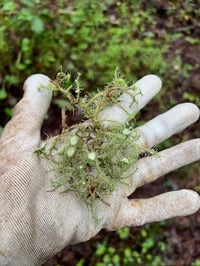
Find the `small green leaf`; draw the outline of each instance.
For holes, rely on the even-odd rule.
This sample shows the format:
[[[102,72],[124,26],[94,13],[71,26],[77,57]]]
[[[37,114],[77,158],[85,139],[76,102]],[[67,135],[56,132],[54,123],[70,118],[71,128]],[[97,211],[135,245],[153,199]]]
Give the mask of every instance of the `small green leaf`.
[[[16,84],[20,82],[20,80],[18,76],[12,75],[6,75],[5,78],[5,80],[13,84]]]
[[[146,238],[147,236],[147,231],[143,229],[142,229],[140,233],[141,233],[142,237]]]
[[[108,250],[107,250],[109,254],[114,254],[115,252],[115,248],[114,248],[112,246],[108,247]]]
[[[117,231],[118,236],[119,234],[120,239],[128,239],[128,238],[130,234],[130,228],[126,227],[118,230]]]
[[[3,11],[7,11],[11,12],[15,10],[16,6],[17,5],[13,2],[15,1],[8,1],[4,4],[3,5],[2,11],[3,9]]]
[[[114,264],[115,265],[119,265],[120,261],[120,256],[117,254],[115,254],[112,259],[112,261]]]
[[[30,47],[30,40],[29,39],[25,37],[25,38],[22,39],[22,51],[25,52],[29,51]]]
[[[0,125],[0,135],[2,133],[3,129],[2,125],[1,127]]]
[[[106,246],[102,244],[98,244],[97,247],[95,254],[97,256],[103,256],[101,255],[105,254],[106,250]]]
[[[7,115],[7,116],[11,117],[13,114],[13,109],[11,108],[5,108],[4,110]]]
[[[128,258],[131,257],[131,249],[132,248],[128,247],[124,249],[124,256]]]
[[[42,20],[38,17],[34,17],[32,21],[31,30],[36,33],[40,33],[44,31],[44,25]]]
[[[6,98],[7,98],[7,93],[3,87],[1,90],[0,88],[0,100],[2,100]]]

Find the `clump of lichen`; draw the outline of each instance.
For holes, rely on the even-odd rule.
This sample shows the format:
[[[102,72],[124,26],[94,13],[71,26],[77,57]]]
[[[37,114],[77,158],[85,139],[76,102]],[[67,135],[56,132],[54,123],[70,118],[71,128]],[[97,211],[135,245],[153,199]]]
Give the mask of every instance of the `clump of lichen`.
[[[89,205],[96,199],[103,200],[103,195],[112,193],[120,182],[125,184],[128,177],[127,173],[131,166],[132,171],[128,174],[133,174],[136,169],[135,165],[141,153],[147,150],[139,146],[137,141],[139,137],[133,130],[134,126],[134,120],[129,121],[125,124],[117,123],[111,123],[110,127],[105,127],[98,117],[99,113],[106,107],[113,104],[116,104],[123,109],[118,100],[119,96],[124,93],[131,94],[134,102],[134,96],[140,91],[134,86],[129,87],[123,78],[122,79],[116,71],[113,81],[102,90],[95,93],[84,93],[81,95],[82,89],[79,83],[79,75],[72,85],[65,87],[65,84],[69,84],[70,79],[70,75],[60,72],[52,83],[51,90],[60,92],[66,97],[67,101],[65,108],[71,110],[81,109],[82,115],[87,119],[84,123],[80,123],[69,127],[63,125],[63,133],[56,138],[51,147],[47,149],[44,146],[39,152],[52,162],[52,169],[55,173],[56,179],[51,181],[54,189],[62,187],[63,192],[73,191]]]

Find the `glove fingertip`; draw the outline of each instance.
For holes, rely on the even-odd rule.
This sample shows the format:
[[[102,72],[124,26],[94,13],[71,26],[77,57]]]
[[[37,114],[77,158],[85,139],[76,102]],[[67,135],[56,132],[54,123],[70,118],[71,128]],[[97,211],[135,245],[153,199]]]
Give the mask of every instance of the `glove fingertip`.
[[[46,113],[49,107],[51,101],[52,95],[52,91],[50,88],[51,81],[49,77],[45,75],[41,74],[36,74],[32,75],[28,78],[26,80],[23,87],[24,91],[24,97],[28,102],[29,107],[33,113],[35,113],[39,115],[40,116],[44,116]]]
[[[147,87],[149,90],[150,86],[151,88],[156,90],[157,92],[160,91],[160,90],[162,86],[162,80],[157,75],[153,74],[149,74],[147,75],[146,75],[135,83],[136,86],[141,87],[141,89],[142,89]]]
[[[192,190],[186,189],[182,189],[184,190],[181,190],[184,196],[183,198],[184,202],[187,202],[188,208],[188,213],[186,215],[192,214],[198,211],[200,207],[200,197],[198,193]]]

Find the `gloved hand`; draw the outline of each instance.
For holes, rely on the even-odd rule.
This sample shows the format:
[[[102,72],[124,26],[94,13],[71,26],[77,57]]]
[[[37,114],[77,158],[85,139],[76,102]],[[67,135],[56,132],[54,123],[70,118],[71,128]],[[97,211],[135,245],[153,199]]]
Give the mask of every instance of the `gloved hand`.
[[[128,199],[127,197],[143,184],[148,183],[169,172],[200,159],[200,139],[194,139],[165,150],[155,155],[138,160],[136,173],[129,180],[130,186],[119,184],[114,192],[109,196],[107,195],[105,200],[109,205],[97,200],[94,207],[95,215],[100,221],[97,223],[85,203],[79,200],[74,192],[62,193],[51,189],[50,182],[52,178],[52,172],[48,172],[50,162],[41,158],[34,153],[42,144],[40,137],[40,129],[51,100],[52,92],[46,88],[51,80],[46,76],[37,74],[28,78],[24,85],[24,97],[15,107],[13,117],[3,130],[0,140],[0,265],[23,266],[40,265],[67,245],[73,244],[85,241],[96,235],[101,229],[114,230],[127,226],[139,226],[149,222],[158,221],[172,217],[188,215],[197,211],[200,206],[200,198],[196,192],[189,190],[182,190],[165,193],[148,199]],[[181,131],[199,118],[199,110],[194,104],[186,103],[178,105],[167,112],[158,116],[136,129],[140,136],[139,142],[149,147],[156,145],[176,133]],[[147,75],[135,84],[141,89],[141,94],[136,96],[136,100],[133,104],[130,95],[126,94],[120,97],[121,104],[129,112],[137,112],[146,105],[161,88],[161,82],[159,78],[153,75]],[[117,106],[109,106],[101,114],[102,122],[104,118],[124,123],[127,119],[127,113]],[[48,138],[47,145],[52,141]]]

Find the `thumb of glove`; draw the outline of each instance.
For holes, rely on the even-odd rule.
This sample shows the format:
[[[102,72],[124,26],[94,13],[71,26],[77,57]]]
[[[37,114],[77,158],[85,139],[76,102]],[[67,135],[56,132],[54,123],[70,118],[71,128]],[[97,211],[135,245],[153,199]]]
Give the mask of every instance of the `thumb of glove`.
[[[36,74],[29,77],[25,82],[23,87],[24,91],[24,96],[14,108],[14,113],[12,118],[7,124],[4,129],[0,139],[0,143],[1,149],[0,153],[4,153],[4,157],[8,153],[13,154],[11,153],[21,152],[29,149],[33,149],[39,145],[40,139],[40,132],[41,126],[45,116],[50,104],[52,96],[52,91],[47,88],[50,84],[50,79],[46,76],[42,74]]]

